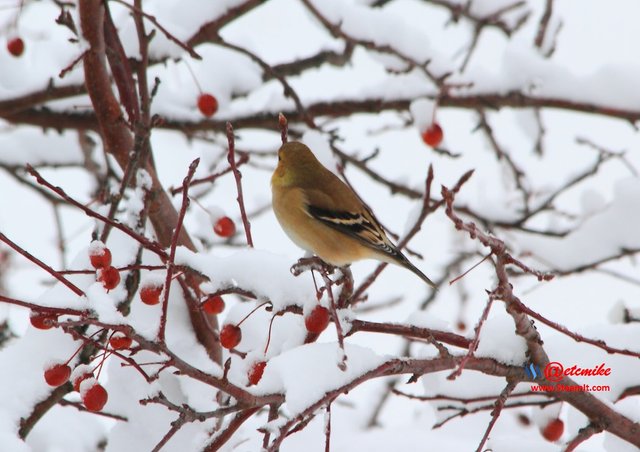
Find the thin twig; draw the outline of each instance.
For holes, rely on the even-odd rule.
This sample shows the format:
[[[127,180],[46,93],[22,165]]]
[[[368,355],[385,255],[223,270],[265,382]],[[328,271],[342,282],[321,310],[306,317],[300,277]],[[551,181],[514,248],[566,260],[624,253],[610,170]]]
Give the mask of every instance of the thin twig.
[[[228,173],[233,171],[233,168],[230,166],[226,168],[208,176],[201,178],[194,179],[191,183],[189,187],[193,187],[200,184],[209,183],[214,181],[220,177]],[[236,162],[236,168],[248,162],[249,160],[249,153],[242,153],[238,152],[239,158]],[[168,189],[172,196],[182,192],[183,188],[182,186]]]
[[[198,60],[202,60],[202,57],[189,45],[184,43],[177,38],[162,26],[158,21],[155,16],[150,15],[132,5],[129,4],[122,0],[112,0],[128,8],[134,12],[143,16],[155,25],[168,39],[176,44],[184,50],[189,53],[191,57]]]
[[[183,224],[187,209],[190,203],[188,193],[189,185],[201,159],[197,158],[190,164],[188,172],[183,181],[183,199],[176,226],[171,243],[169,257],[167,263],[167,271],[164,286],[163,294],[162,311],[158,335],[158,340],[163,343],[165,339],[165,333],[167,317],[170,287],[173,277],[175,256],[178,240]]]
[[[494,404],[494,407],[491,413],[491,420],[488,425],[484,434],[475,452],[482,452],[484,446],[493,427],[497,421],[505,404],[506,401],[510,395],[517,385],[518,381],[509,381]]]
[[[479,344],[481,330],[484,323],[488,317],[494,298],[492,295],[490,295],[481,316],[478,321],[474,329],[474,337],[469,345],[467,353],[460,363],[456,370],[449,375],[446,379],[453,380],[459,376],[460,376],[464,368],[467,361],[472,357],[476,350]]]
[[[25,257],[30,261],[36,264],[66,286],[77,295],[82,297],[86,295],[82,290],[72,283],[62,275],[46,264],[42,261],[31,254],[5,236],[4,234],[0,232],[0,240],[8,245],[17,252]]]
[[[251,226],[246,213],[241,182],[242,175],[237,167],[237,163],[235,159],[235,141],[232,123],[228,122],[226,128],[228,144],[228,161],[235,178],[237,191],[237,201],[239,205],[242,220],[248,246],[253,248],[253,242],[251,234]]]
[[[43,178],[31,165],[27,165],[27,171],[36,178],[38,183],[48,188],[69,203],[83,211],[87,216],[92,217],[109,224],[117,229],[130,236],[141,244],[146,249],[158,255],[161,259],[166,260],[168,257],[166,253],[158,243],[150,240],[133,230],[127,226],[116,221],[108,218],[101,214],[85,206],[68,195],[59,187],[54,186]]]
[[[326,408],[325,421],[324,434],[325,432],[325,452],[330,452],[330,448],[331,426],[331,403],[329,403]]]

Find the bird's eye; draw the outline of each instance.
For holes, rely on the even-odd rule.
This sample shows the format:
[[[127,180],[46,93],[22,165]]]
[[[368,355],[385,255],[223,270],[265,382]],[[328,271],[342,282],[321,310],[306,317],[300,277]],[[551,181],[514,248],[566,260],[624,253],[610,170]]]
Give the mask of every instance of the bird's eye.
[[[278,154],[278,161],[281,161],[281,154]]]

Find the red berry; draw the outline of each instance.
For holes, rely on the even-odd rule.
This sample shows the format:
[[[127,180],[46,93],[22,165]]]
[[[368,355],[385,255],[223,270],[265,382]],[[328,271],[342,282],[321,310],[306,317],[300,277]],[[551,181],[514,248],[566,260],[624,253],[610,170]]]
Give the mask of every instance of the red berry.
[[[98,241],[94,241],[89,248],[89,255],[90,261],[92,266],[97,269],[110,267],[112,260],[112,255],[110,251],[103,243]]]
[[[46,313],[40,313],[32,312],[30,318],[30,322],[35,328],[43,330],[47,330],[53,327],[58,318],[58,316],[54,314]]]
[[[226,324],[222,329],[220,333],[220,342],[223,347],[229,349],[236,347],[240,342],[242,337],[242,333],[240,327],[232,324]]]
[[[108,267],[104,268],[97,269],[97,280],[102,283],[104,288],[108,291],[114,289],[119,284],[120,280],[120,276],[119,272],[116,268],[112,267]]]
[[[81,365],[76,367],[73,372],[71,376],[71,380],[73,387],[74,391],[79,392],[81,383],[87,379],[93,377],[92,367],[88,365]]]
[[[422,133],[422,140],[428,145],[432,147],[438,146],[441,142],[443,138],[443,131],[440,125],[434,122],[430,125],[428,129]]]
[[[326,329],[329,323],[330,317],[329,311],[325,307],[318,305],[311,312],[305,319],[305,325],[308,332],[313,333],[319,334]]]
[[[233,236],[235,234],[236,228],[235,224],[231,218],[224,216],[217,220],[214,226],[214,232],[219,236],[226,238]]]
[[[95,382],[87,389],[83,388],[82,395],[82,399],[83,403],[88,410],[95,412],[99,411],[103,408],[106,403],[108,399],[108,393],[99,383]]]
[[[116,333],[109,339],[109,343],[112,349],[116,350],[129,349],[132,343],[132,339],[120,333]]]
[[[250,385],[256,385],[261,379],[265,368],[267,363],[264,361],[257,361],[251,367],[248,374],[248,378]]]
[[[24,51],[24,46],[25,48],[24,42],[21,38],[17,37],[12,39],[7,43],[7,48],[10,54],[16,57],[17,57],[21,56]]]
[[[207,93],[203,93],[198,97],[197,104],[199,109],[204,116],[209,117],[213,116],[217,112],[218,108],[218,102],[216,98],[212,95]]]
[[[207,298],[202,305],[202,309],[207,313],[212,314],[219,314],[224,311],[225,303],[222,297],[218,295],[213,295],[207,297]]]
[[[561,438],[564,431],[564,424],[562,420],[556,418],[548,423],[541,431],[543,437],[549,441],[554,442]]]
[[[60,386],[64,384],[68,381],[71,374],[71,368],[66,364],[55,364],[45,370],[44,375],[45,381],[51,386],[56,387]]]
[[[144,285],[140,290],[140,297],[142,302],[148,305],[155,305],[159,303],[160,299],[160,295],[162,291],[163,287],[159,286],[154,283]]]

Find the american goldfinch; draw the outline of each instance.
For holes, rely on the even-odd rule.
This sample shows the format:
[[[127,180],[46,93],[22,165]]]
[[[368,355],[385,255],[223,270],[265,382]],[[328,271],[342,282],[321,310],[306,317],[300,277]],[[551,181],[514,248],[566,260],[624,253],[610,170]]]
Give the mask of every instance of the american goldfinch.
[[[362,259],[374,259],[398,265],[410,270],[431,286],[435,287],[434,283],[408,260],[396,246],[389,240],[384,231],[372,213],[349,187],[319,162],[307,146],[299,142],[289,142],[282,145],[278,152],[278,163],[271,180],[273,209],[280,224],[290,239],[300,247],[316,255],[329,264],[337,266],[343,266]]]

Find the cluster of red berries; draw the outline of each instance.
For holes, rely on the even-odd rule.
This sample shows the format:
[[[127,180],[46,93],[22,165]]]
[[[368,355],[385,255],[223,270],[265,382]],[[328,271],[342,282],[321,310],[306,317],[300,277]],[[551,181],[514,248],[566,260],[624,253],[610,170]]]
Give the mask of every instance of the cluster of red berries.
[[[15,57],[19,57],[23,54],[25,46],[24,41],[19,37],[14,37],[7,42],[7,49],[10,54]]]
[[[104,288],[109,291],[117,287],[120,281],[120,276],[119,272],[116,268],[111,266],[112,259],[112,255],[109,249],[101,242],[95,241],[90,245],[89,252],[89,256],[91,264],[96,270],[97,281],[101,282]]]
[[[242,336],[242,331],[239,325],[227,324],[220,330],[219,339],[222,347],[229,349],[233,349],[241,342]],[[259,360],[252,364],[247,374],[249,385],[257,385],[261,379],[267,363],[266,361]]]
[[[305,327],[309,333],[319,334],[326,329],[330,321],[330,313],[328,309],[322,306],[318,305],[305,318]],[[219,338],[221,346],[229,350],[233,349],[239,345],[242,339],[242,331],[240,327],[241,323],[245,321],[248,316],[237,324],[225,324],[220,331]],[[250,385],[254,385],[258,383],[262,377],[267,362],[259,360],[252,365],[247,375]],[[220,296],[211,296],[205,303],[203,307],[211,300],[219,298],[223,308],[215,313],[223,312],[224,304]]]
[[[330,321],[330,314],[328,309],[322,306],[318,305],[311,311],[309,315],[305,317],[305,327],[309,333],[319,334],[326,329]],[[220,332],[220,342],[223,348],[234,349],[240,342],[242,338],[242,332],[240,325],[246,318],[237,324],[228,324],[224,325]]]
[[[87,410],[95,412],[102,410],[108,399],[108,393],[100,383],[94,378],[93,371],[89,366],[78,366],[74,371],[72,377],[72,371],[67,362],[49,365],[45,370],[44,377],[47,384],[53,387],[59,387],[71,380],[74,391],[80,392],[82,401]]]
[[[80,393],[84,406],[90,411],[100,411],[106,403],[108,398],[107,392],[102,385],[99,384],[94,376],[95,369],[87,365],[79,365],[72,371],[69,363],[80,350],[79,348],[74,355],[65,362],[61,363],[60,362],[51,364],[46,367],[44,373],[44,378],[48,385],[55,387],[61,386],[71,380],[74,390]],[[124,334],[119,332],[114,332],[110,337],[108,343],[113,350],[120,350],[129,349],[132,344],[132,339]],[[96,368],[101,367],[107,357],[105,356],[102,361]]]
[[[108,291],[115,288],[120,283],[120,275],[118,270],[111,266],[112,258],[110,250],[100,242],[96,241],[91,244],[89,251],[89,256],[91,264],[96,270],[96,277],[97,281],[101,282],[104,288]],[[51,312],[38,312],[32,311],[30,317],[30,322],[35,328],[43,330],[51,329],[56,323],[59,316]]]

